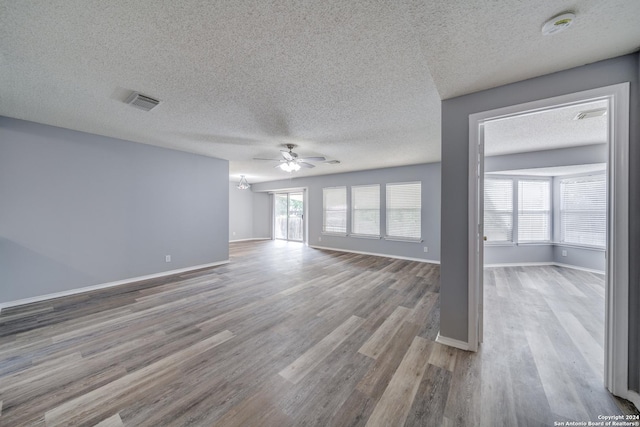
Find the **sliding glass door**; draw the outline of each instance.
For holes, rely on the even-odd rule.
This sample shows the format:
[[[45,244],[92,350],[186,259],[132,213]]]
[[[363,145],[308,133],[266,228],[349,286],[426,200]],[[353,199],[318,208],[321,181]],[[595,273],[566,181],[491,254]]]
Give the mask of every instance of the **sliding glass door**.
[[[300,192],[290,193],[279,193],[275,194],[275,238],[285,240],[298,241],[302,242],[304,239],[304,194]]]

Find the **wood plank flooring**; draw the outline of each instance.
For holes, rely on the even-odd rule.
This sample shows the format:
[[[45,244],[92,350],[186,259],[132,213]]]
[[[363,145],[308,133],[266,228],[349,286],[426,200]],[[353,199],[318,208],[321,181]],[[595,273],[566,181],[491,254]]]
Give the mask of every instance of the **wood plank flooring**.
[[[0,314],[0,426],[98,425],[103,426],[491,426],[552,426],[554,421],[597,421],[597,416],[635,412],[634,408],[608,394],[602,385],[603,281],[601,276],[553,267],[487,269],[485,273],[485,341],[478,353],[469,353],[435,343],[439,325],[439,267],[429,264],[362,255],[316,250],[294,243],[264,241],[231,244],[231,263],[223,266],[3,310]]]

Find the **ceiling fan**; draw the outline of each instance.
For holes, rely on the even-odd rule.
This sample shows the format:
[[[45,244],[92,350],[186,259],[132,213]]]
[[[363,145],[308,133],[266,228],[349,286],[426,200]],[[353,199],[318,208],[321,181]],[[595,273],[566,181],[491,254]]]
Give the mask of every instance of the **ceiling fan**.
[[[274,167],[280,168],[284,171],[289,172],[298,171],[301,167],[308,168],[312,168],[316,166],[308,162],[317,162],[326,161],[325,157],[306,157],[300,158],[297,153],[292,151],[295,146],[294,144],[285,144],[288,150],[281,150],[282,159],[276,159],[254,158],[254,160],[275,161],[280,163]]]

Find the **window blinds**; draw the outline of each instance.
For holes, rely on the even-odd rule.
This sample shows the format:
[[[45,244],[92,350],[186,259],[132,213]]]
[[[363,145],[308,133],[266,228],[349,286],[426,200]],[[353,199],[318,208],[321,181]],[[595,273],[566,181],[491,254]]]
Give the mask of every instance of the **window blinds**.
[[[489,242],[511,242],[513,239],[513,179],[485,179],[484,186],[484,234]]]
[[[528,180],[520,179],[518,182],[518,216],[517,233],[519,242],[542,242],[551,240],[550,198],[550,180]]]
[[[347,206],[346,187],[335,187],[331,188],[323,188],[323,232],[330,233],[346,234],[347,210]]]
[[[606,209],[607,205],[606,198],[606,174],[597,175],[562,179],[560,183],[561,201],[561,242],[565,243],[599,247],[606,247]]]
[[[413,183],[399,183],[386,185],[386,233],[387,237],[404,239],[417,240],[421,239],[421,182],[415,182]]]
[[[376,236],[380,235],[380,185],[367,185],[365,186],[353,186],[351,190],[352,194],[352,233],[357,235]]]

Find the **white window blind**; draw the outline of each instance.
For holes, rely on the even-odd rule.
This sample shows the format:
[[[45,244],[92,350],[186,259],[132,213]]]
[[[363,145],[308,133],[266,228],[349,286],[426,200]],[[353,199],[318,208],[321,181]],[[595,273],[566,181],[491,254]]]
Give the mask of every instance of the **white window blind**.
[[[518,182],[518,212],[517,233],[519,242],[546,242],[551,240],[550,186],[550,180],[528,180],[520,179]]]
[[[489,242],[511,242],[513,239],[513,179],[485,179],[484,186],[484,234]]]
[[[597,175],[562,179],[560,183],[561,201],[560,219],[561,225],[561,242],[565,243],[588,246],[605,247],[606,243],[606,174]]]
[[[413,240],[421,240],[421,182],[415,182],[413,183],[398,183],[386,185],[386,237]]]
[[[380,235],[380,185],[367,185],[365,186],[353,186],[351,190],[352,194],[352,233],[357,235],[376,236]]]
[[[346,234],[347,210],[347,204],[346,187],[335,187],[331,188],[323,188],[323,232],[330,233]]]

